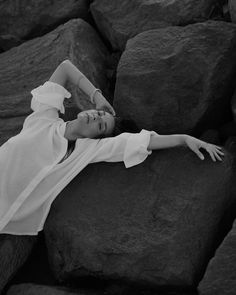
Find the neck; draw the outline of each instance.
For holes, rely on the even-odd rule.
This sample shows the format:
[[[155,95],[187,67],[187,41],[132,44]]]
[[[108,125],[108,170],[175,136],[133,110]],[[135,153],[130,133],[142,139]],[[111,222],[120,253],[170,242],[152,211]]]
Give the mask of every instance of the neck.
[[[73,121],[69,121],[67,122],[66,123],[66,127],[64,136],[67,140],[71,141],[75,141],[77,139],[82,137],[77,134],[75,134],[73,126]]]

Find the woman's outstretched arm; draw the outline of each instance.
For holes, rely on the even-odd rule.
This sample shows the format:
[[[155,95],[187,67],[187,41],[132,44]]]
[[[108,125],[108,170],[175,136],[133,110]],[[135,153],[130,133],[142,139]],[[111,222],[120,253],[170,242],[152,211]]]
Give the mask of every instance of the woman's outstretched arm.
[[[91,101],[91,102],[95,104],[97,109],[103,109],[115,115],[115,112],[113,108],[105,98],[102,94],[100,89],[96,88],[79,69],[69,60],[64,60],[57,68],[54,72],[50,78],[50,81],[58,83],[64,86],[68,80],[69,81],[76,85],[86,94],[90,97]]]
[[[153,150],[173,147],[178,146],[186,146],[192,150],[201,160],[204,160],[204,155],[201,153],[200,148],[204,149],[208,152],[211,157],[213,161],[219,160],[222,161],[221,155],[222,157],[224,154],[219,146],[205,142],[194,137],[184,134],[162,135],[153,134],[150,139],[149,146],[148,144],[148,149]]]

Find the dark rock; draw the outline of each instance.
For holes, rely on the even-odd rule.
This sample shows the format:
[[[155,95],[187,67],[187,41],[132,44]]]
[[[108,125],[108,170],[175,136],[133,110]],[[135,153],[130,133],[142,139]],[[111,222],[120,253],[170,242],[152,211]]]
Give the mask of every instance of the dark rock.
[[[228,233],[220,244],[213,257],[210,261],[207,267],[206,271],[202,280],[199,285],[199,295],[234,295],[236,288],[236,276],[234,271],[236,259],[235,251],[236,243],[236,223],[234,220],[233,227],[231,222],[231,227],[227,229]],[[236,158],[236,137],[232,136],[226,141],[225,146],[230,153]],[[225,214],[225,220],[227,219],[233,221],[235,218],[236,202],[233,204],[229,205],[229,207]],[[235,196],[236,194],[235,186],[232,192]]]
[[[51,268],[56,278],[61,282],[76,280],[85,276],[94,276],[98,278],[113,279],[136,284],[136,286],[161,287],[196,287],[214,250],[214,245],[225,209],[235,198],[231,193],[233,166],[232,156],[226,152],[223,162],[213,163],[208,155],[204,161],[199,160],[196,155],[184,148],[155,151],[143,164],[126,170],[122,163],[102,163],[90,165],[79,174],[63,191],[53,203],[44,228],[45,237]]]
[[[175,0],[171,1],[167,0],[161,1],[148,1],[124,0],[120,1],[114,0],[94,0],[90,7],[92,14],[99,29],[106,39],[109,40],[113,48],[123,50],[127,40],[142,32],[152,29],[167,27],[173,25],[184,25],[205,20],[209,18],[212,10],[216,4],[214,0],[197,0],[199,1],[191,0]]]
[[[213,129],[208,129],[210,130],[207,130],[202,134],[200,139],[209,143],[210,143],[214,144],[219,145],[221,144],[219,136],[219,132],[218,131]]]
[[[227,149],[228,150],[235,156],[236,156],[236,135],[234,136],[229,137],[225,144],[225,146]]]
[[[20,39],[39,36],[50,31],[60,24],[65,22],[72,18],[80,18],[87,19],[90,0],[70,0],[66,1],[60,0],[40,0],[36,1],[32,0],[11,0],[9,1],[1,1],[0,6],[0,36],[8,34],[13,35]]]
[[[229,5],[229,9],[232,22],[236,23],[236,4],[234,0],[229,0],[228,5]]]
[[[12,285],[26,283],[33,283],[39,285],[56,285],[57,283],[50,269],[48,260],[46,247],[44,239],[44,234],[42,230],[37,236],[37,243],[35,244],[33,249],[23,266],[15,273],[14,277],[10,280],[6,286],[4,291],[7,291]]]
[[[231,109],[233,116],[234,121],[236,122],[236,87],[235,90],[231,100]],[[236,83],[236,78],[235,81]]]
[[[55,69],[64,59],[69,58],[90,80],[94,85],[102,89],[106,97],[109,85],[106,75],[105,66],[106,68],[106,58],[108,54],[107,50],[95,31],[90,25],[81,19],[77,19],[68,22],[50,33],[38,38],[31,40],[0,55],[0,62],[1,66],[0,71],[0,131],[4,138],[18,130],[18,123],[16,122],[17,130],[6,130],[9,121],[5,121],[6,118],[12,122],[9,118],[16,117],[23,117],[27,115],[31,112],[30,106],[31,96],[30,91],[41,84],[48,80]],[[65,120],[70,119],[73,112],[79,112],[77,107],[84,108],[91,108],[92,106],[87,95],[85,95],[76,85],[68,85],[68,89],[72,94],[72,98],[66,101],[66,107],[68,110]],[[76,105],[73,98],[77,101],[77,106]]]
[[[122,285],[122,284],[119,280],[119,282],[112,284],[105,290],[105,294],[112,295],[199,295],[197,291],[197,290],[188,291],[180,290],[164,291],[152,289],[142,288],[139,286],[132,285],[126,286]]]
[[[41,285],[26,283],[28,284],[20,284],[11,286],[9,290],[6,295],[57,295],[76,295],[74,294],[81,295],[102,295],[101,293],[93,291],[93,292],[86,290],[72,290],[69,288],[61,286],[53,286]]]
[[[233,227],[220,246],[217,250],[214,257],[213,257],[208,266],[205,274],[203,279],[200,283],[199,287],[200,295],[234,295],[236,288],[236,251],[235,253],[236,245],[236,221]]]
[[[0,293],[6,285],[13,277],[20,268],[25,263],[31,252],[33,247],[37,240],[37,236],[19,236],[13,235],[1,234],[0,237],[0,289]]]
[[[222,142],[226,142],[228,138],[230,138],[232,136],[236,136],[236,122],[232,121],[230,122],[228,122],[222,125],[219,129],[219,134]]]
[[[192,133],[196,135],[207,129],[215,129],[224,122],[229,120],[231,115],[230,102],[234,88],[236,61],[236,25],[224,22],[208,21],[208,22],[195,24],[184,27],[170,27],[163,29],[146,31],[129,40],[120,60],[117,71],[117,78],[114,99],[114,105],[118,115],[128,119],[133,119],[140,128],[153,129],[162,134],[173,133]]]
[[[21,40],[15,36],[11,35],[7,34],[9,35],[0,35],[0,48],[1,52],[6,51],[13,47],[15,47],[21,44],[22,42],[22,40]]]

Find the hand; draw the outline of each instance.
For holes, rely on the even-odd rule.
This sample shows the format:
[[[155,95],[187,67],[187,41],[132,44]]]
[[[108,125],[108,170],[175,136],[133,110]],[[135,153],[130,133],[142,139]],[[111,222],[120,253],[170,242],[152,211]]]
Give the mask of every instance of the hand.
[[[114,108],[111,105],[100,92],[96,92],[94,97],[94,101],[96,106],[96,109],[101,110],[102,110],[106,111],[110,113],[114,116],[116,115],[115,112]]]
[[[202,148],[206,150],[209,154],[211,158],[214,162],[217,160],[222,161],[221,155],[222,156],[224,156],[224,153],[220,150],[223,149],[219,146],[202,141],[196,138],[191,136],[187,136],[185,142],[188,147],[195,153],[196,153],[198,157],[202,160],[204,160],[204,156],[200,151],[199,149]]]

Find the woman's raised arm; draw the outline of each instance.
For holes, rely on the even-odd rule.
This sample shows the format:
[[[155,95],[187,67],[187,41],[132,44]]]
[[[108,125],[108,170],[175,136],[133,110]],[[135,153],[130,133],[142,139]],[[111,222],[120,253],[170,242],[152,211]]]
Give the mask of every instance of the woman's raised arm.
[[[49,80],[60,84],[64,86],[67,81],[69,81],[74,84],[78,86],[82,91],[90,97],[91,102],[95,104],[97,109],[102,109],[106,110],[114,115],[115,115],[115,111],[109,103],[102,94],[100,89],[96,88],[79,69],[69,60],[64,60],[57,68],[50,78]]]
[[[59,84],[64,87],[66,83],[67,79],[67,75],[64,68],[64,62],[63,62],[59,64],[56,69],[53,73],[49,79],[49,81]]]

